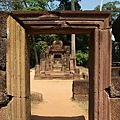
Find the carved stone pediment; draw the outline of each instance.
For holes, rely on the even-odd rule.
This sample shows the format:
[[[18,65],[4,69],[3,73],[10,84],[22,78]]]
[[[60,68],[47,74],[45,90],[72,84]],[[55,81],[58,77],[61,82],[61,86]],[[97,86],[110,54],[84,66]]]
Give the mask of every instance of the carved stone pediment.
[[[58,50],[63,48],[63,42],[61,41],[54,41],[52,45],[52,49],[54,49]]]

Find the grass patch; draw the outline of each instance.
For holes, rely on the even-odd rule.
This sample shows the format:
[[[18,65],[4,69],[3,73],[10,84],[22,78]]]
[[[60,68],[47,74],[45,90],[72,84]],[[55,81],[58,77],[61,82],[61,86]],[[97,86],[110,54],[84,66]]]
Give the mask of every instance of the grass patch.
[[[78,106],[79,106],[84,110],[86,110],[84,111],[88,113],[88,101],[77,101]]]
[[[39,104],[44,102],[42,101],[31,101],[31,108],[35,109],[38,105]]]
[[[71,101],[75,101],[73,97],[70,98]]]
[[[87,114],[88,112],[88,106],[89,104],[87,100],[83,101],[84,100],[78,101],[74,100],[73,96],[72,98],[71,96],[71,101],[76,102],[74,103],[78,104],[78,106],[82,108]]]

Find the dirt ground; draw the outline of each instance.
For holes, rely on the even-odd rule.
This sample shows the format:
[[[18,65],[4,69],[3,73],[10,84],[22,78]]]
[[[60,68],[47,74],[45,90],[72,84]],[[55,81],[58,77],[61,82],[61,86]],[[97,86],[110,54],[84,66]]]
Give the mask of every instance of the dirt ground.
[[[88,120],[87,114],[89,113],[79,106],[79,104],[71,99],[72,95],[72,80],[34,80],[34,69],[31,69],[30,76],[31,91],[38,92],[43,94],[43,102],[34,104],[31,108],[31,112],[32,116],[31,115],[31,120]]]

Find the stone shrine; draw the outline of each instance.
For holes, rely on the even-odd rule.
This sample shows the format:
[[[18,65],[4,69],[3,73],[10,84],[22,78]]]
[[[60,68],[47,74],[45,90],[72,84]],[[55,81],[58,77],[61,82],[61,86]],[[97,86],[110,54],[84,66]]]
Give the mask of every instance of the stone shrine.
[[[75,58],[72,58],[70,52],[70,46],[63,46],[63,42],[60,40],[55,40],[57,41],[53,41],[52,45],[46,47],[45,53],[41,54],[40,57],[40,66],[38,65],[36,65],[35,74],[35,79],[58,79],[56,78],[63,79],[76,79],[74,78],[80,79],[79,69],[76,69],[75,66]]]

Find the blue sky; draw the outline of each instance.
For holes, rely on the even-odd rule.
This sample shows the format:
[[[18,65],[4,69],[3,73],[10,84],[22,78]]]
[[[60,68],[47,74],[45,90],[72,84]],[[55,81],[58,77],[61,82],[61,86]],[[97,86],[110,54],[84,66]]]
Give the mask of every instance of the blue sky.
[[[81,0],[80,4],[82,8],[82,10],[94,10],[94,8],[98,5],[100,5],[100,1],[102,0]],[[105,3],[114,1],[116,0],[103,0],[103,4],[105,4]]]

